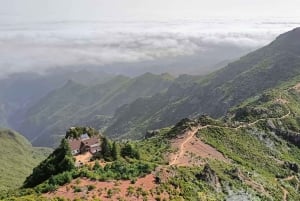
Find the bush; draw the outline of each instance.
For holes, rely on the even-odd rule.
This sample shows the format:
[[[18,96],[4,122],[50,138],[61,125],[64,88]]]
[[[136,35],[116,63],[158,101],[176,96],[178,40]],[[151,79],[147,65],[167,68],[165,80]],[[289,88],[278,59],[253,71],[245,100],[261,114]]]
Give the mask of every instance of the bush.
[[[72,179],[72,174],[69,172],[66,172],[59,174],[55,176],[51,176],[49,180],[49,184],[55,185],[59,185],[61,186],[67,183],[70,183],[71,182],[73,178]]]
[[[138,159],[140,159],[140,155],[138,151],[135,149],[133,147],[130,143],[126,143],[124,147],[121,150],[121,156],[125,158],[126,157]]]
[[[97,187],[94,185],[88,185],[87,188],[88,191],[91,191],[95,189]]]
[[[73,187],[75,193],[78,192],[82,192],[82,189],[80,187],[76,186]]]
[[[50,178],[52,175],[56,175],[63,172],[73,170],[75,167],[72,154],[68,143],[66,139],[62,139],[60,146],[46,159],[37,166],[37,167],[33,169],[33,173],[28,177],[26,179],[24,183],[23,187],[27,188],[34,187]]]

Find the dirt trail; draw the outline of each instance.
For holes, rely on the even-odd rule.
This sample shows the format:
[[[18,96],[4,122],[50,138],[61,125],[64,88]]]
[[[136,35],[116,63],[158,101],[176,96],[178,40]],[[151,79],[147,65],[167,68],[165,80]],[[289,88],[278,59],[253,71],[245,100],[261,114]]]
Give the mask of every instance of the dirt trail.
[[[287,201],[287,198],[288,192],[285,188],[281,187],[280,187],[283,192],[283,201]]]
[[[66,198],[73,199],[77,197],[83,197],[87,200],[91,199],[95,196],[99,197],[103,200],[115,200],[121,197],[128,197],[128,188],[132,187],[136,189],[140,187],[148,192],[156,187],[155,178],[154,174],[152,173],[143,178],[138,178],[136,184],[131,184],[130,181],[117,181],[97,182],[86,179],[81,179],[79,184],[77,184],[75,179],[69,184],[64,185],[54,192],[45,194],[44,195],[49,198],[57,196],[61,196]],[[182,134],[182,137],[175,139],[171,146],[178,148],[178,150],[171,158],[168,166],[177,165],[182,165],[186,166],[194,163],[190,161],[192,157],[186,156],[187,151],[194,155],[193,157],[207,158],[211,158],[224,161],[225,162],[231,162],[225,158],[223,154],[213,147],[207,144],[206,144],[196,137],[197,132],[202,129],[210,127],[217,128],[225,128],[238,130],[239,128],[243,128],[251,126],[263,120],[279,120],[287,117],[291,114],[290,109],[287,114],[277,118],[262,118],[250,123],[244,123],[236,127],[211,125],[201,126],[195,127],[188,131]],[[265,193],[263,186],[250,179],[245,177],[244,179],[246,184],[257,190],[258,192]],[[89,164],[89,155],[76,157],[76,161]],[[283,193],[283,201],[286,201],[289,193],[284,187],[280,186]],[[130,195],[130,200],[141,200],[145,199],[136,193],[134,195]],[[295,178],[298,181],[297,188],[298,189],[300,183],[297,177],[293,176],[289,176],[281,180],[284,181],[289,181]],[[72,186],[77,186],[85,190],[81,192],[75,193],[72,188]],[[118,192],[111,197],[108,194],[108,189],[113,189]],[[90,192],[87,191],[87,185],[93,185],[96,189]],[[154,195],[150,194],[147,197],[148,200],[155,200]],[[283,104],[288,103],[283,98],[276,100]],[[300,82],[297,86],[297,90],[300,90]],[[167,166],[160,166],[164,170]],[[167,194],[162,197],[168,198]]]
[[[171,157],[169,164],[169,166],[182,164],[181,165],[187,164],[189,160],[187,159],[183,159],[183,155],[193,147],[189,145],[189,149],[187,148],[190,141],[193,145],[196,144],[198,145],[198,150],[201,150],[203,152],[202,154],[198,152],[198,153],[194,151],[192,153],[205,158],[215,158],[217,159],[226,161],[225,157],[219,152],[214,148],[206,144],[201,141],[197,143],[197,139],[194,139],[197,132],[202,129],[210,127],[219,128],[226,128],[238,130],[238,129],[251,126],[254,125],[260,121],[267,120],[275,120],[273,119],[279,120],[288,117],[291,113],[289,109],[288,113],[280,117],[270,118],[262,118],[250,123],[243,124],[238,126],[239,127],[219,126],[213,125],[199,126],[195,127],[188,131],[183,134],[184,136],[181,140],[177,140],[174,144],[173,142],[173,147],[177,147],[179,150],[176,154]],[[203,153],[206,154],[204,157]],[[211,155],[211,157],[207,156]]]
[[[288,89],[289,90],[293,89],[298,92],[300,92],[300,83],[297,83],[296,85]]]
[[[291,176],[289,176],[281,180],[285,181],[289,181],[295,178],[295,176],[293,175]],[[298,180],[298,179],[297,178],[297,180]]]
[[[169,164],[169,166],[175,165],[180,166],[198,165],[202,165],[205,163],[203,159],[211,158],[219,160],[226,162],[229,160],[225,158],[224,155],[217,150],[213,147],[203,142],[198,138],[196,137],[196,133],[200,130],[208,127],[208,125],[206,126],[201,126],[195,127],[192,129],[188,131],[183,134],[183,137],[179,137],[175,139],[171,142],[172,146],[178,148],[178,150],[175,154],[171,154],[171,158]]]
[[[194,128],[190,131],[186,132],[185,135],[188,136],[180,145],[179,149],[179,153],[177,153],[173,159],[169,164],[169,166],[176,164],[177,164],[177,162],[178,158],[182,156],[184,153],[185,152],[184,145],[188,142],[193,138],[200,128],[204,128],[202,127],[198,127]]]
[[[254,125],[260,121],[267,120],[280,120],[286,118],[291,114],[290,110],[289,109],[288,113],[280,117],[266,118],[262,118],[257,120],[253,122],[244,124],[237,127],[234,127],[235,130],[236,128],[236,130],[240,128],[243,128],[248,127]]]
[[[296,189],[300,188],[299,187],[299,184],[300,182],[298,178],[294,175],[290,175],[292,176],[288,176],[285,178],[281,179],[281,181],[289,181],[293,179],[296,179],[297,181]],[[281,189],[283,193],[283,201],[287,201],[288,195],[289,193],[287,189],[282,186],[280,186]]]
[[[254,125],[260,121],[267,120],[280,120],[288,117],[289,115],[290,117],[291,111],[289,110],[288,109],[288,113],[280,117],[268,118],[262,118],[250,123],[246,123],[238,126],[239,127],[234,127],[235,131],[236,130],[240,128],[244,128],[247,127]],[[280,94],[280,98],[276,99],[275,101],[280,103],[282,104],[286,104],[289,102],[282,97],[282,94]],[[300,91],[300,83],[296,85],[299,89]],[[228,128],[230,127],[225,127]]]

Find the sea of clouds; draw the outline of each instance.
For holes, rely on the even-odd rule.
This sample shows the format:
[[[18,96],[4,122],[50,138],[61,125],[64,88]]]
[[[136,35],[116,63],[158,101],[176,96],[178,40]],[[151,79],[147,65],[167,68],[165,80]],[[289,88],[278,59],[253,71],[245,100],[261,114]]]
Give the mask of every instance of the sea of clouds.
[[[7,73],[29,71],[27,70],[42,71],[49,68],[77,65],[94,65],[105,66],[106,64],[123,63],[130,63],[155,60],[166,57],[173,57],[197,54],[208,51],[210,47],[222,46],[227,45],[245,48],[251,51],[267,44],[276,38],[277,35],[290,30],[300,25],[300,21],[290,19],[246,20],[232,20],[211,19],[207,20],[150,21],[144,22],[127,21],[123,22],[110,21],[78,22],[52,22],[25,24],[0,24],[0,69],[2,75]]]

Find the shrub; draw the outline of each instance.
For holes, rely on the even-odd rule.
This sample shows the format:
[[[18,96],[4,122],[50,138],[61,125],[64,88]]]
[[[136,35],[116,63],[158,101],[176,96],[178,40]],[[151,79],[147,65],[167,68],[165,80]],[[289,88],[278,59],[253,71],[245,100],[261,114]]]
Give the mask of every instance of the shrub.
[[[91,191],[95,189],[97,187],[94,185],[88,185],[87,188],[88,191]]]
[[[33,173],[28,177],[26,179],[24,183],[23,187],[27,188],[34,187],[50,178],[52,175],[56,175],[65,171],[69,171],[74,169],[75,167],[73,159],[69,145],[66,139],[62,139],[60,146],[46,159],[42,162],[35,168],[33,169]]]
[[[126,143],[124,147],[121,150],[121,156],[123,157],[127,157],[131,158],[140,159],[140,155],[138,151],[135,149],[133,147],[130,143]]]

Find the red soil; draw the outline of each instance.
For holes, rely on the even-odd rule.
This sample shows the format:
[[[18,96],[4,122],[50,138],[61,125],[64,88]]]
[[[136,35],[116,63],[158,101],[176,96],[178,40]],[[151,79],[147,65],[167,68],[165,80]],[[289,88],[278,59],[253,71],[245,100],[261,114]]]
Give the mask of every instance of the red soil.
[[[78,184],[75,179],[71,183],[61,187],[55,192],[43,195],[48,198],[61,197],[73,200],[76,198],[80,198],[86,200],[91,200],[94,198],[99,198],[102,200],[117,200],[121,198],[125,200],[138,201],[143,199],[142,194],[136,189],[141,188],[140,190],[142,190],[148,194],[145,197],[149,200],[155,200],[156,196],[151,194],[151,189],[155,190],[156,186],[155,182],[155,178],[153,174],[150,174],[142,178],[137,179],[134,185],[129,181],[109,181],[105,182],[93,181],[86,179],[80,179]],[[82,189],[82,192],[74,192],[72,186],[78,187]],[[86,188],[90,185],[96,186],[93,190],[89,191]],[[131,195],[128,190],[129,187],[132,187],[133,190]],[[113,192],[111,196],[108,195],[109,188]],[[163,195],[163,197],[167,197],[167,195]]]
[[[64,185],[54,192],[43,195],[48,198],[61,197],[73,200],[76,198],[80,198],[84,200],[91,200],[95,198],[103,200],[125,200],[136,201],[146,199],[150,201],[154,201],[156,197],[164,198],[168,200],[169,196],[166,192],[160,194],[158,197],[155,188],[159,186],[155,182],[155,178],[154,174],[150,174],[142,178],[138,178],[136,182],[132,185],[130,181],[105,181],[107,182],[94,181],[84,178],[74,180],[69,184]],[[198,165],[202,165],[206,162],[204,160],[208,158],[220,160],[227,162],[227,159],[219,152],[214,148],[204,143],[195,136],[199,129],[206,128],[207,126],[197,127],[184,133],[184,134],[171,142],[171,146],[178,149],[175,153],[170,154],[169,160],[171,165],[183,166]],[[83,164],[87,164],[93,166],[95,162],[89,162],[91,155],[87,154],[76,156],[76,162],[80,160]],[[159,168],[161,173],[166,176],[165,180],[172,176],[172,172],[168,172],[166,168],[168,168],[163,166]],[[74,187],[80,188],[82,192],[74,192]],[[93,190],[88,191],[88,186],[92,186],[95,186]],[[104,166],[106,164],[100,164]]]
[[[195,136],[199,129],[205,128],[206,126],[204,127],[197,127],[191,130],[186,132],[183,136],[179,137],[171,142],[172,146],[173,147],[178,149],[179,150],[175,153],[170,154],[170,165],[188,166],[193,165],[203,165],[206,161],[202,159],[214,159],[221,160],[227,162],[227,159],[223,156],[224,155],[211,146],[203,142]]]

